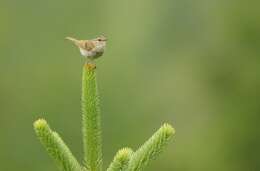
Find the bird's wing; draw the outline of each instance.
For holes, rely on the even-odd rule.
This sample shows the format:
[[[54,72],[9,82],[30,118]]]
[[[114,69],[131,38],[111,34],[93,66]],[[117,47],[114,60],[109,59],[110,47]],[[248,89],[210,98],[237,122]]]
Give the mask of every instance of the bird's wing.
[[[91,41],[86,40],[85,42],[84,40],[84,49],[87,49],[85,50],[90,51],[94,49],[95,47],[94,43]]]

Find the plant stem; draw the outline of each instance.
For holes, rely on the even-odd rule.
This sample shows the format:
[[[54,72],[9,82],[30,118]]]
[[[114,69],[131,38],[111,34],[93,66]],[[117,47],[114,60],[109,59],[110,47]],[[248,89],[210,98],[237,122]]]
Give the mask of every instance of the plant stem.
[[[122,148],[124,149],[120,149],[115,156],[108,169],[106,170],[109,171],[125,171],[128,165],[128,163],[130,159],[132,154],[133,154],[133,150],[129,148]]]
[[[129,167],[128,165],[127,171],[142,171],[147,164],[152,160],[156,158],[158,155],[163,149],[169,141],[175,132],[174,128],[170,125],[168,124],[164,124],[158,131],[153,134],[153,136],[146,141],[132,156],[129,162]]]
[[[100,114],[99,99],[96,80],[96,75],[95,70],[96,68],[94,64],[86,63],[83,68],[82,87],[82,120],[84,151],[84,159],[85,163],[84,164],[88,171],[101,171],[102,169],[102,158],[101,131]]]
[[[44,119],[40,119],[34,122],[34,128],[37,136],[49,154],[55,161],[59,166],[61,170],[66,171],[81,171],[81,167],[80,165],[69,149],[60,137],[56,132],[52,131],[47,123]]]

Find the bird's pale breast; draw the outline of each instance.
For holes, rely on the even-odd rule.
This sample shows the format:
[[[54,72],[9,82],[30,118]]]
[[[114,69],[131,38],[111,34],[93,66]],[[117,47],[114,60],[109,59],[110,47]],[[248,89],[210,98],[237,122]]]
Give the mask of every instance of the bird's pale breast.
[[[86,57],[91,57],[95,56],[96,52],[94,51],[90,51],[80,48],[81,55],[85,56]]]

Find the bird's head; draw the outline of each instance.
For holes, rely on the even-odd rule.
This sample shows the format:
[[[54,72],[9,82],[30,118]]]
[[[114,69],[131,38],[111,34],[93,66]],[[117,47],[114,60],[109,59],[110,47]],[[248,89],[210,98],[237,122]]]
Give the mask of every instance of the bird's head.
[[[106,44],[107,38],[104,36],[102,35],[98,37],[94,39],[93,40],[94,44],[95,44],[97,52],[98,51],[103,51],[106,46]]]
[[[102,35],[100,36],[96,38],[95,37],[95,41],[102,42],[106,42],[107,40],[108,39],[104,36]]]

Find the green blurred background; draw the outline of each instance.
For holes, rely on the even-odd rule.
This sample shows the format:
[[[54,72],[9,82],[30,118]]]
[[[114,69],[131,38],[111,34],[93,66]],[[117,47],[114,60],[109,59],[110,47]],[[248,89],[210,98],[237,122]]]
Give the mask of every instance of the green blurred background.
[[[40,117],[46,118],[53,129],[60,133],[78,159],[82,161],[81,118],[80,104],[81,88],[81,75],[83,60],[78,51],[71,43],[64,40],[67,35],[82,39],[93,38],[103,33],[109,39],[105,55],[97,61],[99,90],[101,97],[104,158],[104,167],[108,165],[116,151],[122,147],[128,146],[135,149],[147,139],[166,120],[176,128],[176,135],[163,154],[146,169],[152,171],[199,171],[203,170],[220,171],[253,171],[260,170],[260,133],[258,124],[260,120],[260,5],[259,1],[189,0],[95,0],[64,1],[60,0],[0,0],[0,149],[0,171],[56,171],[56,167],[36,138],[32,126],[33,121]]]

